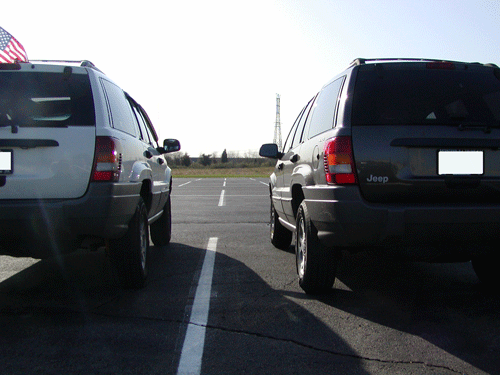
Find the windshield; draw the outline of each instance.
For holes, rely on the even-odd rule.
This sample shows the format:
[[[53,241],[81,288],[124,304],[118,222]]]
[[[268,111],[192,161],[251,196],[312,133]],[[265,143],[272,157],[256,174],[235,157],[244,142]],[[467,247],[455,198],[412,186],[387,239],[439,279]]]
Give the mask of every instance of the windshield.
[[[61,73],[15,72],[0,72],[0,126],[8,126],[12,125],[33,127],[46,126],[95,125],[95,115],[93,107],[93,100],[88,76],[84,74],[76,74],[66,75]]]
[[[464,124],[498,126],[500,119],[500,81],[496,78],[493,68],[475,67],[461,65],[453,66],[453,69],[429,69],[426,65],[406,64],[388,64],[382,65],[373,64],[360,67],[357,78],[353,100],[352,125],[391,125],[434,124],[457,125]]]

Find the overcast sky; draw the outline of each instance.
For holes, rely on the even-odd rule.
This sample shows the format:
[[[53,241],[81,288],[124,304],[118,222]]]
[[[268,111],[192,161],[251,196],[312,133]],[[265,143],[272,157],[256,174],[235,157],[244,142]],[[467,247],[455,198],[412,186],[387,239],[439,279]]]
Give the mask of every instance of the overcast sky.
[[[161,138],[178,138],[189,156],[236,151],[242,154],[257,151],[262,143],[273,142],[276,93],[281,94],[281,119],[283,140],[303,105],[332,77],[343,70],[357,57],[417,57],[500,63],[500,1],[496,0],[281,0],[173,1],[169,0],[113,1],[28,0],[3,3],[0,25],[19,40],[24,46],[30,59],[87,59],[94,63],[141,104],[149,114]]]

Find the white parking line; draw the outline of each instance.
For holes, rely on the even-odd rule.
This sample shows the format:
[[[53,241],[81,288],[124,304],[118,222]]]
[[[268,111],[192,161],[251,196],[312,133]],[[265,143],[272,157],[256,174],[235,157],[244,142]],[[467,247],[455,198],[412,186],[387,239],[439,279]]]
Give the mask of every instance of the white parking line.
[[[170,196],[175,197],[220,197],[220,195],[216,194],[173,194]]]
[[[193,374],[200,374],[205,341],[206,327],[208,321],[211,291],[214,267],[218,237],[213,237],[209,239],[203,264],[195,295],[190,317],[177,372],[178,375]]]
[[[187,182],[186,182],[182,184],[178,185],[178,187],[182,187],[194,181],[192,180]],[[201,178],[194,180],[196,182],[201,180]]]
[[[220,197],[220,199],[218,205],[220,207],[225,205],[225,201],[224,198],[225,194],[225,190],[222,190]]]
[[[267,186],[268,186],[268,183],[267,182],[259,181],[253,178],[250,178],[250,180],[258,182]]]
[[[226,185],[226,178],[224,178],[223,187],[227,186]]]

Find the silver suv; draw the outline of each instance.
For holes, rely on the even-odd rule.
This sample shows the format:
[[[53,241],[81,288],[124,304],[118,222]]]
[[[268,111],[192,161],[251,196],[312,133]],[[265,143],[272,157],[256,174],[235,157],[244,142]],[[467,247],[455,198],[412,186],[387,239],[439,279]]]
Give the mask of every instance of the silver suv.
[[[500,229],[500,70],[496,65],[420,59],[357,59],[348,68],[325,85],[304,107],[294,123],[282,151],[274,144],[262,145],[260,156],[277,159],[276,168],[270,179],[271,211],[271,242],[279,248],[288,248],[295,232],[295,245],[299,283],[307,293],[316,293],[330,289],[334,283],[337,268],[343,252],[370,249],[383,254],[415,260],[442,262],[471,261],[480,280],[496,285],[497,240]]]
[[[0,64],[0,253],[17,257],[28,256],[37,258],[56,257],[81,247],[91,248],[105,244],[118,270],[118,274],[124,287],[140,287],[144,285],[147,273],[146,259],[149,242],[149,227],[153,243],[158,246],[166,245],[170,242],[171,226],[170,195],[172,184],[172,176],[163,154],[180,150],[180,143],[176,140],[167,138],[159,148],[157,133],[143,108],[90,62]]]

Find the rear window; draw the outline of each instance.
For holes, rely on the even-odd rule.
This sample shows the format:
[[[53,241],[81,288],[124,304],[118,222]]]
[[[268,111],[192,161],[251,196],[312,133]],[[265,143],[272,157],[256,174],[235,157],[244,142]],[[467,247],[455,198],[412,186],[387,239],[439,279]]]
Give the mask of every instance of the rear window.
[[[8,126],[12,125],[31,127],[71,126],[95,125],[95,115],[92,94],[88,74],[70,74],[39,72],[8,72],[0,72],[0,126]]]
[[[359,68],[353,99],[353,109],[351,121],[353,125],[410,125],[437,124],[450,125],[469,124],[500,125],[500,82],[494,73],[494,69],[461,64],[453,65],[443,65],[441,69],[436,69],[431,65],[417,64],[370,64]]]

